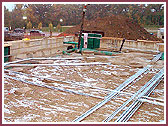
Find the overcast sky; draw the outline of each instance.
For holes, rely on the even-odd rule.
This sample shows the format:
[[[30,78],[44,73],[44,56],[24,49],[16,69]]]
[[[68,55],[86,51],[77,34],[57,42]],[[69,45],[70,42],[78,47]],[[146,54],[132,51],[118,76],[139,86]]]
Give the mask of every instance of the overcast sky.
[[[10,3],[6,4],[3,5],[5,5],[8,10],[9,8],[9,11],[13,11],[11,10],[14,9],[14,4],[8,4]]]

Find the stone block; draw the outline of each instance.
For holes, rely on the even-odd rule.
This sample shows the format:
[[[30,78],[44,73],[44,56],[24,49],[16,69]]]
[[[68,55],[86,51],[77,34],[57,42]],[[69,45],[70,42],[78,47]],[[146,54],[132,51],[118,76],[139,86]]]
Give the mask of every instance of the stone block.
[[[57,42],[56,44],[56,48],[57,47],[63,46],[63,42]]]
[[[49,46],[48,44],[43,44],[42,46],[41,44],[41,49],[45,49],[50,47]]]
[[[56,38],[51,38],[51,42],[52,44],[56,43]]]

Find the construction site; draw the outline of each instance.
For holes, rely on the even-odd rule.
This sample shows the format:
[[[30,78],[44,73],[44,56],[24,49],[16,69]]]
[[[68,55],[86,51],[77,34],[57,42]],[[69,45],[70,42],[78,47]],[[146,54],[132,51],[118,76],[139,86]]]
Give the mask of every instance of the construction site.
[[[9,41],[4,42],[4,61],[3,66],[4,70],[3,99],[3,109],[4,107],[3,120],[6,123],[31,122],[61,122],[74,123],[78,122],[83,123],[101,122],[104,123],[108,122],[113,123],[123,122],[132,123],[140,122],[157,123],[163,123],[165,120],[165,77],[164,79],[165,69],[164,47],[165,45],[164,40],[151,35],[142,27],[131,19],[119,16],[111,16],[113,17],[100,18],[95,21],[84,21],[79,25],[73,27],[62,33],[57,36],[44,37],[40,39]],[[83,11],[83,19],[85,13]]]

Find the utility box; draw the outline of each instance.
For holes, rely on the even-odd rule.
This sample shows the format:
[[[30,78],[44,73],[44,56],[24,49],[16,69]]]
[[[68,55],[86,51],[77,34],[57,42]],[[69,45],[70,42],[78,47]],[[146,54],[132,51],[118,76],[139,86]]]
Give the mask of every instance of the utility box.
[[[101,34],[91,33],[82,33],[81,40],[81,44],[80,49],[85,48],[93,49],[100,48],[100,40],[102,37],[102,35]]]

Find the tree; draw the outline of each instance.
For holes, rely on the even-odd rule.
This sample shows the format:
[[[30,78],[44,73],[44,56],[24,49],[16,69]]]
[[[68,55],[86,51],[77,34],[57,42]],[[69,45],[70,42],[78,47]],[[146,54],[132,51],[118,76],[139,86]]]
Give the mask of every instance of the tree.
[[[53,25],[51,22],[49,25],[50,35],[50,37],[52,37]]]
[[[28,6],[26,6],[26,12],[27,20],[31,22],[33,26],[38,26],[38,23],[36,22],[40,22],[37,18],[34,13],[34,11],[30,5],[28,3]]]
[[[40,22],[38,26],[38,29],[42,30],[42,22]]]
[[[130,5],[129,8],[129,10],[127,14],[129,18],[132,18],[133,16],[133,6]]]
[[[52,31],[53,31],[53,24],[51,22],[49,25],[49,30]]]
[[[29,23],[27,25],[27,29],[31,29],[32,28],[32,24],[29,20]]]
[[[63,25],[77,25],[81,23],[82,16],[83,4],[31,4],[25,4],[24,6],[21,4],[16,4],[16,5],[15,9],[11,12],[11,23],[13,27],[21,27],[26,24],[23,23],[23,15],[26,15],[27,19],[27,21],[30,21],[34,27],[38,27],[40,21],[42,23],[43,27],[48,27],[48,22],[52,22],[53,25],[58,27],[57,29],[61,29],[59,27],[61,27],[59,23],[60,23],[59,19],[63,19],[65,21],[60,24]],[[158,25],[163,25],[164,23],[164,5],[162,4],[90,4],[87,8],[85,18],[88,20],[94,20],[100,17],[102,18],[105,17],[115,15],[122,15],[133,19],[139,23],[141,24],[148,25],[153,25],[151,24]],[[5,26],[8,26],[10,17],[8,11],[9,10],[5,10]],[[25,9],[25,14],[24,12]]]
[[[24,27],[23,13],[23,7],[22,9],[23,5],[24,4],[16,4],[14,10],[12,12],[12,19],[11,24],[13,28],[20,28]]]
[[[61,26],[59,22],[58,25],[57,24],[56,28],[59,33],[61,29]]]
[[[9,12],[9,11],[4,5],[4,26],[7,27],[11,27],[11,12]]]
[[[27,5],[28,10],[27,10],[29,15],[28,16],[28,17],[33,19],[31,19],[33,26],[37,27],[38,26],[38,22],[42,22],[43,26],[46,27],[47,27],[49,21],[50,22],[52,18],[52,13],[50,12],[52,9],[52,5],[50,4],[28,4],[28,7]]]

